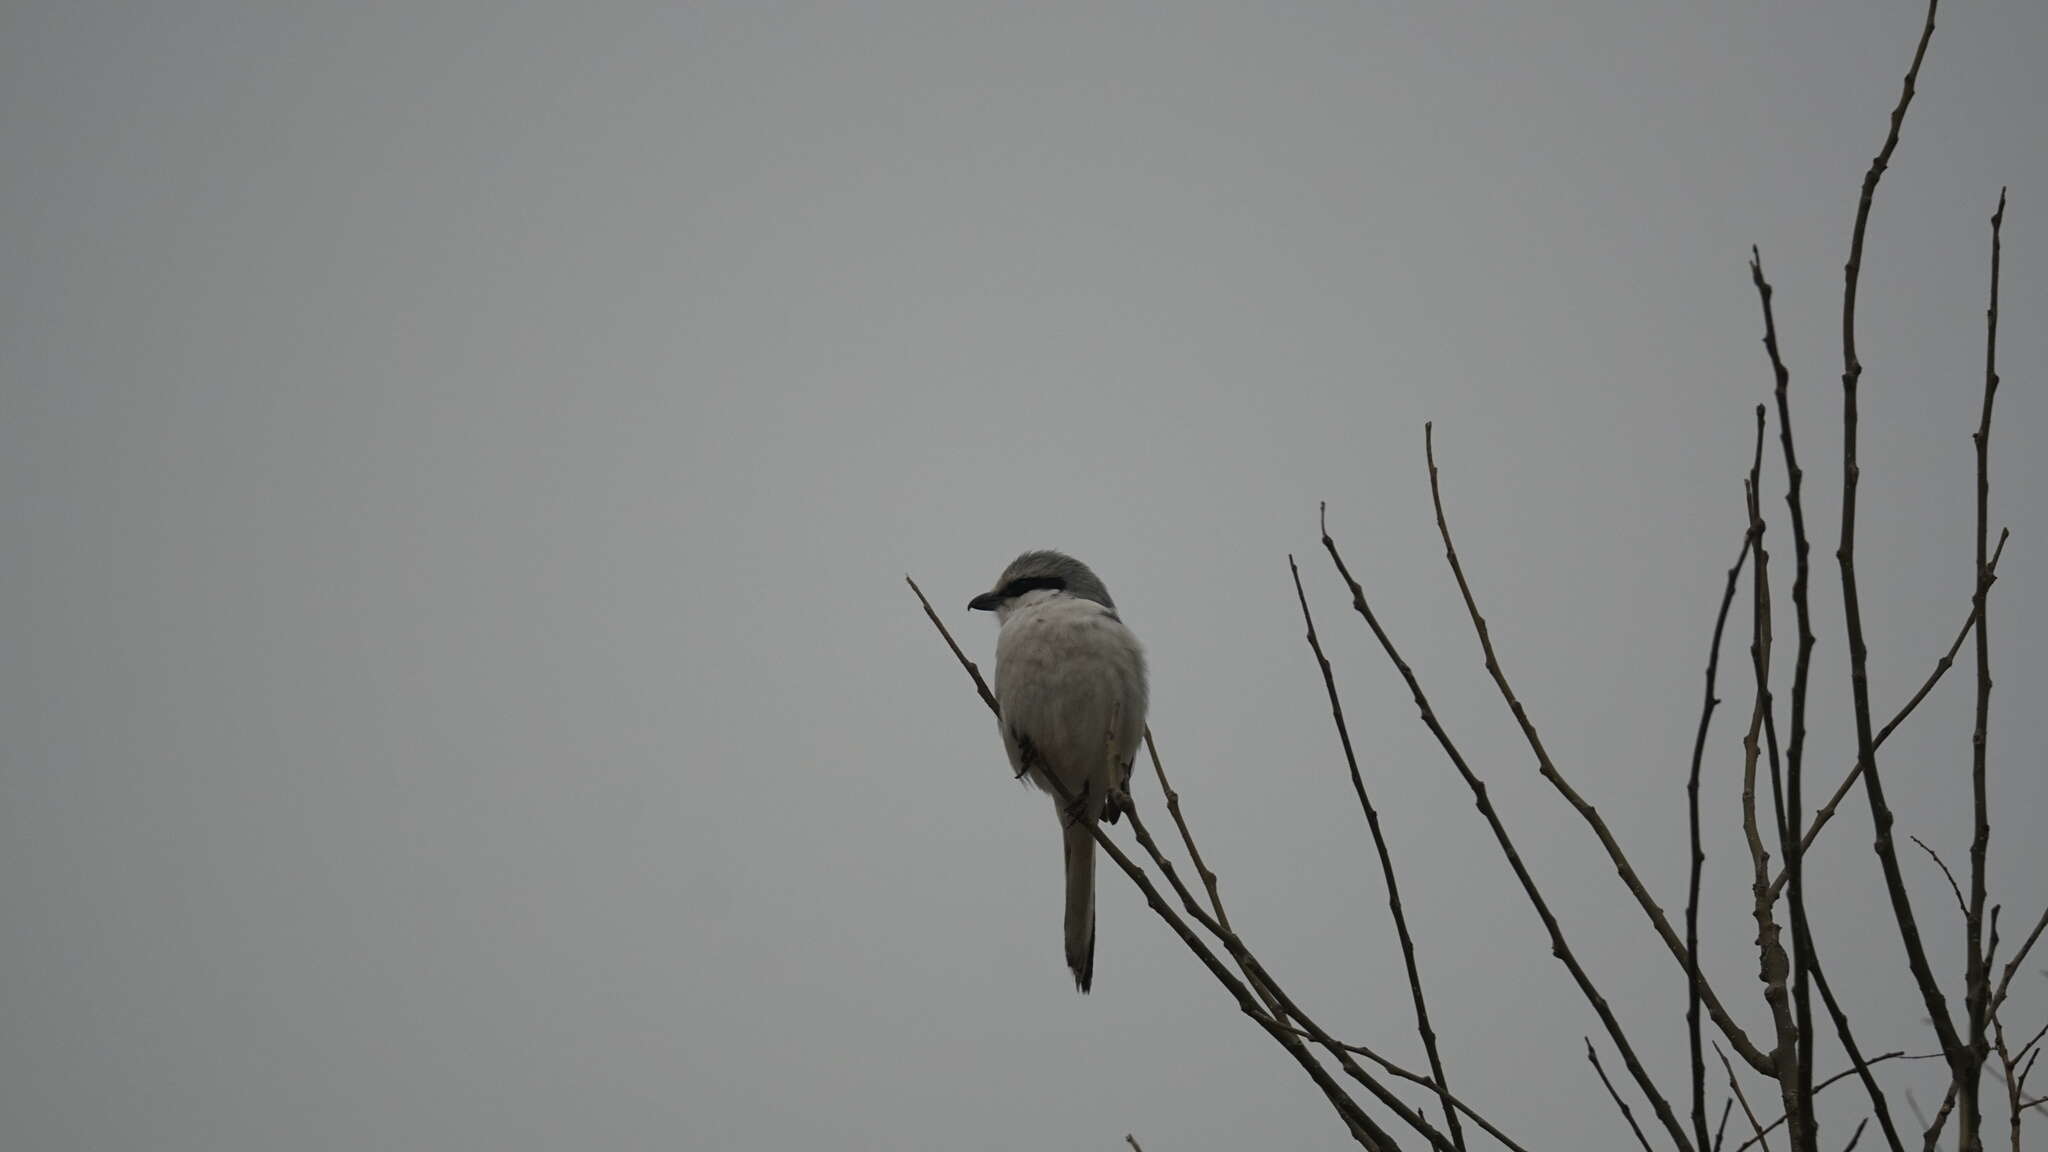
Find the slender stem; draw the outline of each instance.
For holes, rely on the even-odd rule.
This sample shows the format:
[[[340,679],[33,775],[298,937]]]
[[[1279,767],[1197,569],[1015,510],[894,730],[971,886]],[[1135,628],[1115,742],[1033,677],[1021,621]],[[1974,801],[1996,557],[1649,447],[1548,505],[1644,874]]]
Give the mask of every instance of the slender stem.
[[[1835,996],[1821,964],[1818,953],[1809,937],[1810,973],[1845,1052],[1852,1062],[1852,1069],[1859,1077],[1872,1103],[1874,1114],[1892,1152],[1904,1152],[1903,1143],[1891,1114],[1888,1101],[1869,1069],[1878,1059],[1865,1061],[1854,1036],[1848,1016]]]
[[[1973,597],[1973,607],[1949,648],[1917,690],[1876,734],[1873,746],[1880,748],[1927,696],[1952,665],[1964,641],[1971,635],[1977,619]],[[1809,850],[1822,829],[1829,823],[1841,802],[1861,778],[1862,765],[1859,759],[1853,762],[1827,802],[1818,808],[1801,841],[1799,855]],[[1990,559],[1991,575],[1995,583],[1997,566],[2010,533],[2002,529],[1998,545]],[[1789,865],[1773,878],[1773,897],[1777,896],[1789,882]]]
[[[2003,970],[1998,988],[1993,996],[1988,1011],[1994,1016],[2005,1001],[2013,978],[2034,945],[2043,934],[2044,928],[2048,928],[2048,906],[2044,908],[2028,936],[2014,953]]]
[[[1705,1114],[1705,1075],[1701,1022],[1701,982],[1699,976],[1699,902],[1704,853],[1701,847],[1699,793],[1702,761],[1712,716],[1719,703],[1715,688],[1722,638],[1740,573],[1750,553],[1752,543],[1746,530],[1737,561],[1728,571],[1713,630],[1705,676],[1704,700],[1692,755],[1687,787],[1690,873],[1686,911],[1686,950],[1688,1005],[1687,1013],[1692,1089],[1692,1115],[1696,1146],[1702,1150],[1710,1147]]]
[[[1360,584],[1352,577],[1327,529],[1326,518],[1322,531],[1322,543],[1351,592],[1353,607],[1363,618],[1405,682],[1423,720],[1472,793],[1475,800],[1550,939],[1553,954],[1564,963],[1621,1054],[1630,1073],[1652,1105],[1662,1125],[1682,1152],[1694,1152],[1672,1109],[1648,1075],[1606,999],[1599,992],[1566,941],[1562,929],[1534,881],[1487,794],[1486,785],[1477,777],[1438,719],[1412,669],[1403,658],[1368,603]]]
[[[1934,1152],[1946,1123],[1955,1105],[1957,1094],[1956,1083],[1951,1079],[1942,1102],[1933,1121],[1927,1126],[1923,1146],[1923,1152]]]
[[[1797,1039],[1788,987],[1790,966],[1773,913],[1769,891],[1770,855],[1759,828],[1756,786],[1760,738],[1773,711],[1769,682],[1773,635],[1768,552],[1764,545],[1765,525],[1761,515],[1760,472],[1767,409],[1756,405],[1756,448],[1745,490],[1752,558],[1752,665],[1755,685],[1752,715],[1745,738],[1741,798],[1742,825],[1752,864],[1753,918],[1756,924],[1760,974],[1774,1029],[1774,1047],[1770,1053],[1771,1075],[1777,1080],[1785,1114],[1792,1117],[1791,1143],[1795,1152],[1806,1150],[1810,1142],[1798,1093]],[[1773,796],[1777,828],[1783,830],[1783,804],[1777,795],[1775,766]]]
[[[2022,1106],[2022,1089],[2024,1077],[2015,1073],[2016,1061],[2007,1042],[2002,1020],[1994,1016],[1992,1023],[1996,1051],[1999,1056],[2006,1095],[2011,1152],[2020,1152],[2022,1121],[2025,1110]]]
[[[1418,1030],[1436,1084],[1448,1089],[1448,1082],[1439,1053],[1436,1034],[1431,1026],[1411,934],[1401,900],[1399,887],[1377,811],[1371,801],[1361,774],[1335,682],[1332,667],[1320,643],[1293,554],[1287,559],[1306,627],[1306,637],[1321,671],[1354,791],[1364,815],[1379,860],[1407,976]],[[1452,1143],[1462,1152],[1466,1145],[1457,1115],[1447,1095],[1442,1103]]]
[[[1770,1152],[1770,1147],[1765,1138],[1764,1130],[1746,1098],[1724,1051],[1716,1044],[1716,1052],[1724,1066],[1730,1090],[1750,1123],[1754,1139],[1749,1143],[1761,1148],[1765,1152]]]
[[[1290,997],[1236,935],[1209,916],[1179,876],[1172,862],[1160,851],[1135,807],[1127,809],[1133,836],[1159,868],[1181,900],[1184,910],[1200,925],[1223,943],[1227,952],[1245,972],[1250,983],[1266,986],[1280,1003],[1284,1017],[1274,1023],[1279,1030],[1293,1033],[1284,1020],[1292,1017],[1316,1043],[1334,1056],[1344,1070],[1440,1152],[1455,1152],[1447,1139],[1419,1114],[1351,1059],[1350,1051],[1312,1020]],[[1098,842],[1108,843],[1107,838],[1098,834]]]
[[[1994,401],[1999,382],[1996,360],[2002,224],[2005,206],[2004,189],[1991,220],[1991,263],[1986,335],[1985,378],[1979,426],[1973,437],[1976,457],[1976,588],[1973,607],[1981,625],[1975,630],[1976,688],[1971,770],[1974,826],[1970,850],[1969,900],[1966,917],[1965,1011],[1968,1031],[1963,1066],[1956,1075],[1962,1084],[1961,1136],[1966,1148],[1981,1148],[1980,1072],[1988,1057],[1987,1025],[1989,1020],[1990,978],[1984,924],[1989,827],[1987,765],[1988,716],[1992,686],[1989,646],[1988,594],[1990,587],[1988,554],[1989,440]]]
[[[1210,907],[1219,923],[1227,930],[1231,927],[1220,893],[1217,876],[1207,865],[1196,843],[1182,810],[1179,793],[1171,785],[1156,746],[1156,741],[1148,725],[1145,734],[1145,743],[1170,816],[1177,828],[1196,871],[1206,890]],[[1265,1004],[1270,1015],[1278,1018],[1281,1014],[1278,1002],[1271,993],[1255,980],[1251,980],[1253,988]]]
[[[1855,564],[1856,519],[1860,466],[1858,461],[1859,385],[1862,369],[1855,341],[1856,306],[1868,220],[1876,189],[1897,145],[1901,125],[1915,91],[1917,75],[1932,33],[1939,0],[1929,0],[1926,24],[1891,117],[1889,134],[1864,177],[1845,273],[1842,318],[1844,439],[1841,530],[1837,553],[1844,603],[1859,764],[1875,828],[1874,844],[1908,963],[1933,1027],[1957,1077],[1967,1069],[1964,1047],[1927,957],[1892,838],[1893,817],[1875,762],[1875,744],[1869,699],[1868,657]]]
[[[1585,1045],[1586,1055],[1603,1085],[1628,1124],[1640,1147],[1646,1152],[1651,1152],[1650,1145],[1627,1104],[1616,1090],[1599,1062],[1596,1051],[1589,1037],[1581,1037]]]
[[[1485,665],[1538,761],[1539,774],[1557,790],[1592,829],[1619,876],[1670,951],[1699,988],[1704,1003],[1714,1021],[1744,1061],[1762,1074],[1773,1074],[1770,1058],[1741,1031],[1709,985],[1695,970],[1682,941],[1648,891],[1596,808],[1579,794],[1556,767],[1520,700],[1512,690],[1492,645],[1487,624],[1479,610],[1451,538],[1442,503],[1439,476],[1433,453],[1433,426],[1425,424],[1425,444],[1435,516],[1449,563],[1481,647]]]
[[[1953,873],[1935,850],[1917,836],[1909,836],[1910,840],[1924,852],[1937,866],[1944,876],[1952,890],[1959,913],[1967,920],[1969,913],[1960,887],[1957,882]]]
[[[1427,1089],[1468,1118],[1489,1135],[1513,1152],[1528,1152],[1522,1146],[1463,1101],[1449,1092],[1429,1077],[1400,1066],[1371,1049],[1361,1045],[1345,1043],[1338,1045],[1344,1050],[1364,1057],[1391,1074]],[[1313,1039],[1307,1032],[1303,1031],[1300,1035]]]
[[[1759,249],[1752,247],[1751,279],[1758,292],[1765,325],[1764,342],[1772,369],[1781,445],[1787,477],[1786,501],[1792,530],[1795,567],[1792,594],[1797,630],[1797,644],[1790,702],[1790,738],[1786,750],[1785,814],[1780,822],[1780,846],[1792,884],[1790,919],[1792,932],[1793,1004],[1795,1033],[1798,1038],[1796,1084],[1803,1111],[1802,1122],[1809,1150],[1817,1146],[1818,1128],[1812,1105],[1815,1031],[1812,1018],[1809,926],[1806,914],[1800,847],[1788,832],[1804,826],[1803,790],[1806,719],[1812,652],[1815,642],[1810,613],[1810,543],[1806,529],[1802,497],[1803,475],[1795,448],[1789,403],[1789,375],[1777,338],[1771,288],[1763,273]],[[1774,901],[1778,892],[1773,886],[1768,898]]]
[[[1861,1061],[1817,1083],[1814,1088],[1815,1094],[1850,1076],[1863,1075],[1869,1067],[1892,1060],[1915,1060],[1944,1059],[1943,1054],[1938,1052],[1910,1055],[1900,1051],[1892,1051],[1873,1057],[1867,1061]],[[1765,1135],[1786,1123],[1783,1115],[1762,1128]],[[1756,1141],[1754,1137],[1735,1148],[1735,1152],[1744,1152],[1755,1145]]]

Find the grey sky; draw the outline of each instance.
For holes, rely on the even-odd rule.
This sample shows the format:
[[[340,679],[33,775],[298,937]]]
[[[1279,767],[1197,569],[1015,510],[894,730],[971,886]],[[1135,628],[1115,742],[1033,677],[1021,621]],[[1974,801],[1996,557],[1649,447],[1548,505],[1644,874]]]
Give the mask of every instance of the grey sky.
[[[1023,548],[1061,547],[1101,572],[1154,661],[1154,729],[1242,929],[1333,1030],[1420,1062],[1384,902],[1286,576],[1298,553],[1393,842],[1452,1077],[1534,1148],[1619,1147],[1628,1139],[1578,1053],[1597,1023],[1550,957],[1477,815],[1319,557],[1316,501],[1500,804],[1588,964],[1674,1092],[1682,1082],[1682,982],[1571,812],[1541,784],[1484,675],[1430,522],[1420,427],[1433,418],[1452,523],[1502,654],[1563,769],[1603,808],[1667,908],[1683,904],[1682,780],[1714,598],[1738,543],[1752,407],[1769,383],[1745,258],[1760,243],[1777,292],[1816,524],[1816,777],[1847,764],[1848,702],[1832,549],[1839,464],[1839,280],[1855,196],[1922,19],[1918,4],[751,5],[10,3],[0,21],[0,911],[0,1125],[19,1149],[1110,1148],[1132,1131],[1154,1152],[1341,1144],[1326,1104],[1132,894],[1105,873],[1094,997],[1076,997],[1059,959],[1057,837],[1043,799],[1010,783],[993,726],[900,580],[914,573],[984,663],[993,630],[960,607]],[[1864,587],[1877,707],[1889,715],[1966,614],[1989,210],[2011,184],[1993,515],[2014,529],[1995,599],[1993,894],[2014,924],[2044,901],[2044,771],[2048,525],[2042,457],[2048,198],[2048,5],[2012,0],[1946,10],[1873,224],[1865,293]],[[1883,906],[1860,800],[1819,848],[1818,931],[1873,1050],[1930,1046]],[[1744,671],[1734,621],[1708,788],[1711,975],[1761,1025],[1734,807]],[[1885,750],[1906,831],[1966,858],[1969,690],[1963,666]],[[1959,973],[1961,928],[1938,873],[1907,860],[1939,964]],[[1777,467],[1767,482],[1780,575],[1790,564]],[[1841,1140],[1864,1109],[1845,1085],[1824,1120]],[[2027,1032],[2048,1009],[2038,978],[2015,995]],[[1932,1071],[1891,1071],[1931,1104]]]

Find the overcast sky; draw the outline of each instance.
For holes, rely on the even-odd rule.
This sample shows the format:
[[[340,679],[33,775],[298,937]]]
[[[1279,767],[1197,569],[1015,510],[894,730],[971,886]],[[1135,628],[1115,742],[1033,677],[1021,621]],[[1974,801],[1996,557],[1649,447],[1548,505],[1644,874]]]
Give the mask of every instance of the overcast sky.
[[[1077,997],[1060,958],[1057,830],[1045,800],[1012,784],[991,720],[902,582],[912,573],[985,667],[994,624],[963,606],[1024,548],[1068,549],[1103,575],[1153,662],[1153,729],[1241,930],[1332,1031],[1421,1064],[1385,901],[1287,577],[1298,553],[1400,874],[1451,1078],[1531,1148],[1620,1148],[1631,1141],[1580,1055],[1597,1022],[1548,951],[1491,838],[1316,546],[1316,504],[1495,798],[1590,970],[1670,1092],[1684,1091],[1683,981],[1574,814],[1541,780],[1485,673],[1430,521],[1421,426],[1433,419],[1449,516],[1503,660],[1563,771],[1599,806],[1667,909],[1683,906],[1683,786],[1712,611],[1742,531],[1740,480],[1768,374],[1745,260],[1758,243],[1775,284],[1815,534],[1814,788],[1837,781],[1852,745],[1834,546],[1840,462],[1839,282],[1857,192],[1922,21],[1918,3],[1207,4],[19,3],[0,18],[0,1127],[20,1150],[1050,1148],[1329,1148],[1348,1142],[1323,1099],[1112,870],[1103,872],[1095,994]],[[1999,0],[1947,8],[1873,220],[1864,287],[1863,587],[1880,721],[1920,682],[1967,614],[1990,209],[2010,184],[1993,521],[2013,526],[1994,600],[1992,892],[2011,937],[2048,901],[2048,652],[2036,606],[2048,601],[2048,324],[2048,5]],[[1870,1051],[1932,1047],[1880,889],[1861,792],[1815,851],[1817,928]],[[1737,816],[1746,618],[1736,613],[1707,769],[1709,973],[1753,1035],[1765,1029]],[[1967,861],[1968,657],[1881,754],[1905,833]],[[1934,865],[1907,847],[1919,916],[1952,989],[1962,970],[1960,919]],[[1842,1142],[1865,1104],[1851,1083],[1829,1092],[1823,1143]],[[1791,571],[1775,447],[1765,473],[1777,574]],[[2048,979],[2026,975],[2011,1009],[2023,1035],[2048,1014]],[[1927,1064],[1883,1073],[1931,1111],[1942,1082]]]

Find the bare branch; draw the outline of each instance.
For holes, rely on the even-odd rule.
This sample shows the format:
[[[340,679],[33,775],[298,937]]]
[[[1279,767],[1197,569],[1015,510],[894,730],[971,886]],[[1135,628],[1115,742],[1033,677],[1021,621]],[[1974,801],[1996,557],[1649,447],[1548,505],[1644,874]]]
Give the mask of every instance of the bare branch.
[[[1513,1152],[1528,1151],[1459,1098],[1451,1094],[1429,1077],[1403,1067],[1365,1046],[1347,1043],[1337,1045],[1346,1051],[1363,1056],[1390,1074],[1423,1087],[1463,1114],[1489,1135]],[[1301,1031],[1302,1036],[1313,1039],[1307,1032]]]
[[[2048,1024],[2044,1024],[2019,1050],[2016,1059],[2023,1060],[2031,1060],[2030,1053],[2037,1056],[2039,1054],[2033,1051],[2045,1035],[2048,1035]]]
[[[1868,687],[1868,657],[1855,564],[1856,516],[1860,466],[1858,462],[1858,388],[1862,369],[1855,342],[1856,303],[1868,220],[1876,189],[1894,150],[1933,28],[1938,0],[1929,0],[1925,28],[1904,81],[1885,142],[1864,177],[1845,273],[1842,320],[1844,431],[1841,533],[1837,552],[1846,620],[1859,762],[1876,832],[1874,844],[1909,966],[1934,1029],[1958,1076],[1965,1070],[1964,1046],[1930,966],[1892,839],[1893,816],[1875,762],[1875,746]]]
[[[1253,983],[1265,986],[1279,1002],[1285,1017],[1294,1019],[1317,1044],[1336,1057],[1343,1070],[1440,1152],[1455,1152],[1448,1140],[1420,1115],[1352,1060],[1349,1050],[1307,1016],[1248,949],[1235,932],[1224,928],[1204,911],[1179,876],[1172,862],[1160,851],[1135,807],[1127,808],[1133,835],[1159,868],[1181,900],[1185,911],[1220,941]],[[1284,1020],[1274,1023],[1279,1031],[1294,1035]],[[1098,841],[1106,843],[1108,838],[1098,835]]]
[[[1862,1074],[1870,1067],[1893,1060],[1916,1060],[1943,1059],[1944,1055],[1938,1052],[1910,1055],[1900,1051],[1892,1051],[1874,1057],[1867,1061],[1861,1061],[1817,1083],[1813,1090],[1815,1094],[1836,1083],[1851,1076]],[[1785,1117],[1782,1115],[1762,1128],[1765,1135],[1785,1124]],[[1736,1148],[1735,1152],[1743,1152],[1756,1145],[1757,1139],[1753,1137]]]
[[[2022,1100],[2024,1076],[2016,1073],[2016,1065],[2019,1059],[2014,1056],[2008,1045],[2002,1020],[1994,1016],[1992,1022],[1995,1049],[2000,1059],[2002,1078],[2005,1087],[2011,1148],[2012,1152],[2021,1152],[2021,1134],[2024,1111]]]
[[[1952,665],[1963,643],[1971,634],[1978,618],[1974,605],[1950,646],[1918,689],[1877,733],[1874,740],[1874,747],[1881,748],[1889,737],[1917,708]],[[1819,808],[1801,840],[1800,855],[1809,850],[1822,829],[1829,823],[1841,802],[1861,777],[1861,759],[1853,763],[1826,803]],[[1996,580],[1996,568],[2010,531],[2002,530],[1998,545],[1990,561],[1992,580]],[[1789,868],[1780,872],[1773,880],[1774,899],[1789,881]]]
[[[1787,477],[1786,497],[1793,537],[1795,571],[1792,592],[1797,633],[1794,675],[1791,691],[1790,738],[1786,751],[1786,782],[1779,822],[1779,845],[1792,881],[1790,920],[1792,932],[1793,1012],[1796,1043],[1795,1083],[1802,1109],[1800,1130],[1806,1133],[1806,1149],[1817,1147],[1817,1119],[1812,1111],[1814,1036],[1811,1002],[1811,935],[1805,908],[1801,851],[1792,834],[1804,825],[1803,789],[1807,705],[1814,638],[1809,607],[1810,543],[1806,530],[1802,497],[1803,475],[1794,444],[1789,403],[1789,375],[1777,339],[1771,287],[1763,274],[1760,251],[1752,245],[1752,281],[1758,292],[1765,325],[1764,342],[1772,369],[1782,451]],[[1773,885],[1766,898],[1774,902],[1778,892]]]
[[[1882,1057],[1866,1061],[1854,1037],[1848,1016],[1834,995],[1819,959],[1818,952],[1809,936],[1809,968],[1815,987],[1819,990],[1837,1035],[1852,1063],[1850,1071],[1857,1074],[1872,1104],[1874,1113],[1891,1152],[1904,1152],[1903,1143],[1891,1114],[1888,1101],[1869,1069]]]
[[[1287,559],[1306,627],[1306,637],[1321,671],[1354,791],[1364,815],[1376,849],[1403,958],[1418,1029],[1435,1084],[1448,1089],[1448,1083],[1429,1018],[1411,934],[1401,901],[1400,891],[1378,815],[1365,788],[1335,682],[1332,667],[1320,643],[1293,554]],[[1466,1146],[1457,1114],[1447,1098],[1442,1102],[1452,1143],[1462,1152]]]
[[[1404,660],[1367,602],[1362,587],[1351,575],[1326,527],[1326,509],[1321,541],[1351,592],[1353,608],[1362,616],[1406,684],[1424,722],[1474,795],[1475,801],[1549,935],[1553,954],[1564,963],[1623,1057],[1626,1067],[1654,1108],[1658,1118],[1679,1148],[1691,1152],[1691,1145],[1668,1104],[1649,1077],[1605,998],[1600,994],[1570,948],[1555,917],[1533,880],[1487,795],[1485,784],[1476,776],[1439,721],[1411,667]]]
[[[906,574],[906,582],[917,596],[927,616],[939,631],[956,659],[969,674],[982,700],[992,713],[1000,717],[1000,706],[974,663],[967,658],[939,617],[915,580]]]
[[[1754,707],[1745,739],[1741,801],[1742,825],[1752,864],[1753,917],[1757,927],[1759,970],[1774,1028],[1774,1047],[1769,1055],[1785,1113],[1793,1118],[1792,1147],[1798,1152],[1809,1144],[1798,1091],[1797,1038],[1788,991],[1789,961],[1780,942],[1780,930],[1774,919],[1769,891],[1770,857],[1759,830],[1756,795],[1756,771],[1760,747],[1759,737],[1773,711],[1769,682],[1772,639],[1772,623],[1768,552],[1764,545],[1765,524],[1761,516],[1760,471],[1766,409],[1761,403],[1755,408],[1756,448],[1745,490],[1752,558],[1752,665],[1754,677]]]
[[[1959,914],[1967,918],[1968,912],[1961,890],[1951,870],[1936,852],[1917,836],[1908,836],[1937,865],[1946,878],[1954,894]]]
[[[1995,1014],[2004,1003],[2013,978],[2036,942],[2042,936],[2044,928],[2048,928],[2048,906],[2044,908],[2029,934],[2008,962],[2003,970],[1998,988],[1992,998],[1989,1012]]]
[[[1556,768],[1525,710],[1507,680],[1493,648],[1487,624],[1477,606],[1451,539],[1443,508],[1438,472],[1433,453],[1433,426],[1425,424],[1425,444],[1434,509],[1447,560],[1458,585],[1482,649],[1485,666],[1515,718],[1538,763],[1539,774],[1559,792],[1594,831],[1620,877],[1670,951],[1699,988],[1710,1015],[1740,1056],[1760,1073],[1771,1074],[1771,1061],[1740,1029],[1688,957],[1687,949],[1643,884],[1622,849],[1594,807],[1577,792]]]
[[[1365,1147],[1391,1152],[1399,1146],[1330,1076],[1291,1029],[1264,1013],[1247,984],[1239,980],[1205,942],[1173,911],[1145,871],[1134,862],[1096,824],[1091,826],[1099,846],[1137,883],[1153,910],[1161,916],[1236,999],[1241,1010],[1268,1032],[1295,1059],[1342,1115],[1358,1142]],[[1184,904],[1199,920],[1203,914],[1173,873],[1173,868],[1145,833],[1139,832],[1139,838],[1183,897]],[[1222,935],[1236,962],[1244,966],[1250,959],[1233,932]],[[1143,828],[1134,808],[1129,813],[1134,831]],[[1258,979],[1271,987],[1270,978],[1260,969]],[[1212,932],[1218,930],[1214,924],[1205,924]]]
[[[1992,687],[1989,647],[1988,593],[1991,585],[1988,560],[1989,440],[1994,401],[1999,382],[1996,359],[2002,227],[2006,194],[2003,188],[1991,220],[1991,263],[1986,335],[1985,379],[1979,426],[1973,437],[1976,456],[1976,582],[1974,610],[1980,621],[1975,640],[1976,668],[1975,722],[1972,737],[1972,788],[1974,823],[1970,852],[1970,885],[1965,930],[1966,940],[1965,1007],[1967,1034],[1958,1079],[1961,1084],[1961,1138],[1966,1148],[1981,1148],[1980,1072],[1988,1057],[1987,1025],[1990,996],[1989,951],[1984,933],[1989,827],[1987,763],[1988,714]]]
[[[1687,786],[1690,873],[1686,911],[1686,964],[1688,976],[1688,1025],[1694,1135],[1698,1149],[1710,1148],[1705,1116],[1705,1081],[1700,1014],[1701,990],[1698,941],[1699,901],[1704,853],[1701,847],[1699,811],[1699,790],[1702,761],[1713,712],[1719,704],[1715,688],[1722,637],[1740,573],[1751,551],[1751,540],[1746,530],[1737,561],[1728,571],[1713,630],[1705,676],[1704,701],[1693,750]]]
[[[1219,892],[1218,877],[1207,865],[1198,848],[1182,812],[1179,793],[1172,787],[1156,747],[1156,741],[1148,725],[1145,734],[1145,744],[1171,818],[1176,826],[1193,865],[1207,893],[1210,907],[1218,923],[1228,930],[1231,926]],[[1282,1015],[1277,999],[1247,972],[1247,978],[1271,1015],[1277,1019]]]
[[[1927,1127],[1922,1152],[1935,1152],[1940,1135],[1954,1107],[1956,1099],[1956,1085],[1952,1079],[1934,1119]]]
[[[1603,1085],[1628,1124],[1644,1152],[1651,1152],[1650,1146],[1642,1130],[1635,1120],[1627,1104],[1616,1090],[1599,1063],[1596,1051],[1589,1037],[1582,1037],[1587,1057]]]
[[[1765,1138],[1764,1130],[1746,1098],[1724,1051],[1716,1043],[1715,1050],[1724,1067],[1730,1089],[1749,1121],[1753,1132],[1753,1139],[1745,1147],[1752,1145],[1758,1146],[1765,1152],[1770,1152],[1770,1147]]]

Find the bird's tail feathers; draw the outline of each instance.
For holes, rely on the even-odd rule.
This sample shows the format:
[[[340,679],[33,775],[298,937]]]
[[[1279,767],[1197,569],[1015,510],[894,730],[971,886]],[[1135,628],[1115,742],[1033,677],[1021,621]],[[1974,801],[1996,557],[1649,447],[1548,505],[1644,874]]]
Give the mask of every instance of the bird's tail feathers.
[[[1092,828],[1094,821],[1084,818],[1073,822],[1064,829],[1065,881],[1064,932],[1066,958],[1079,992],[1086,993],[1091,989],[1096,935],[1094,893],[1094,871],[1096,848]]]

